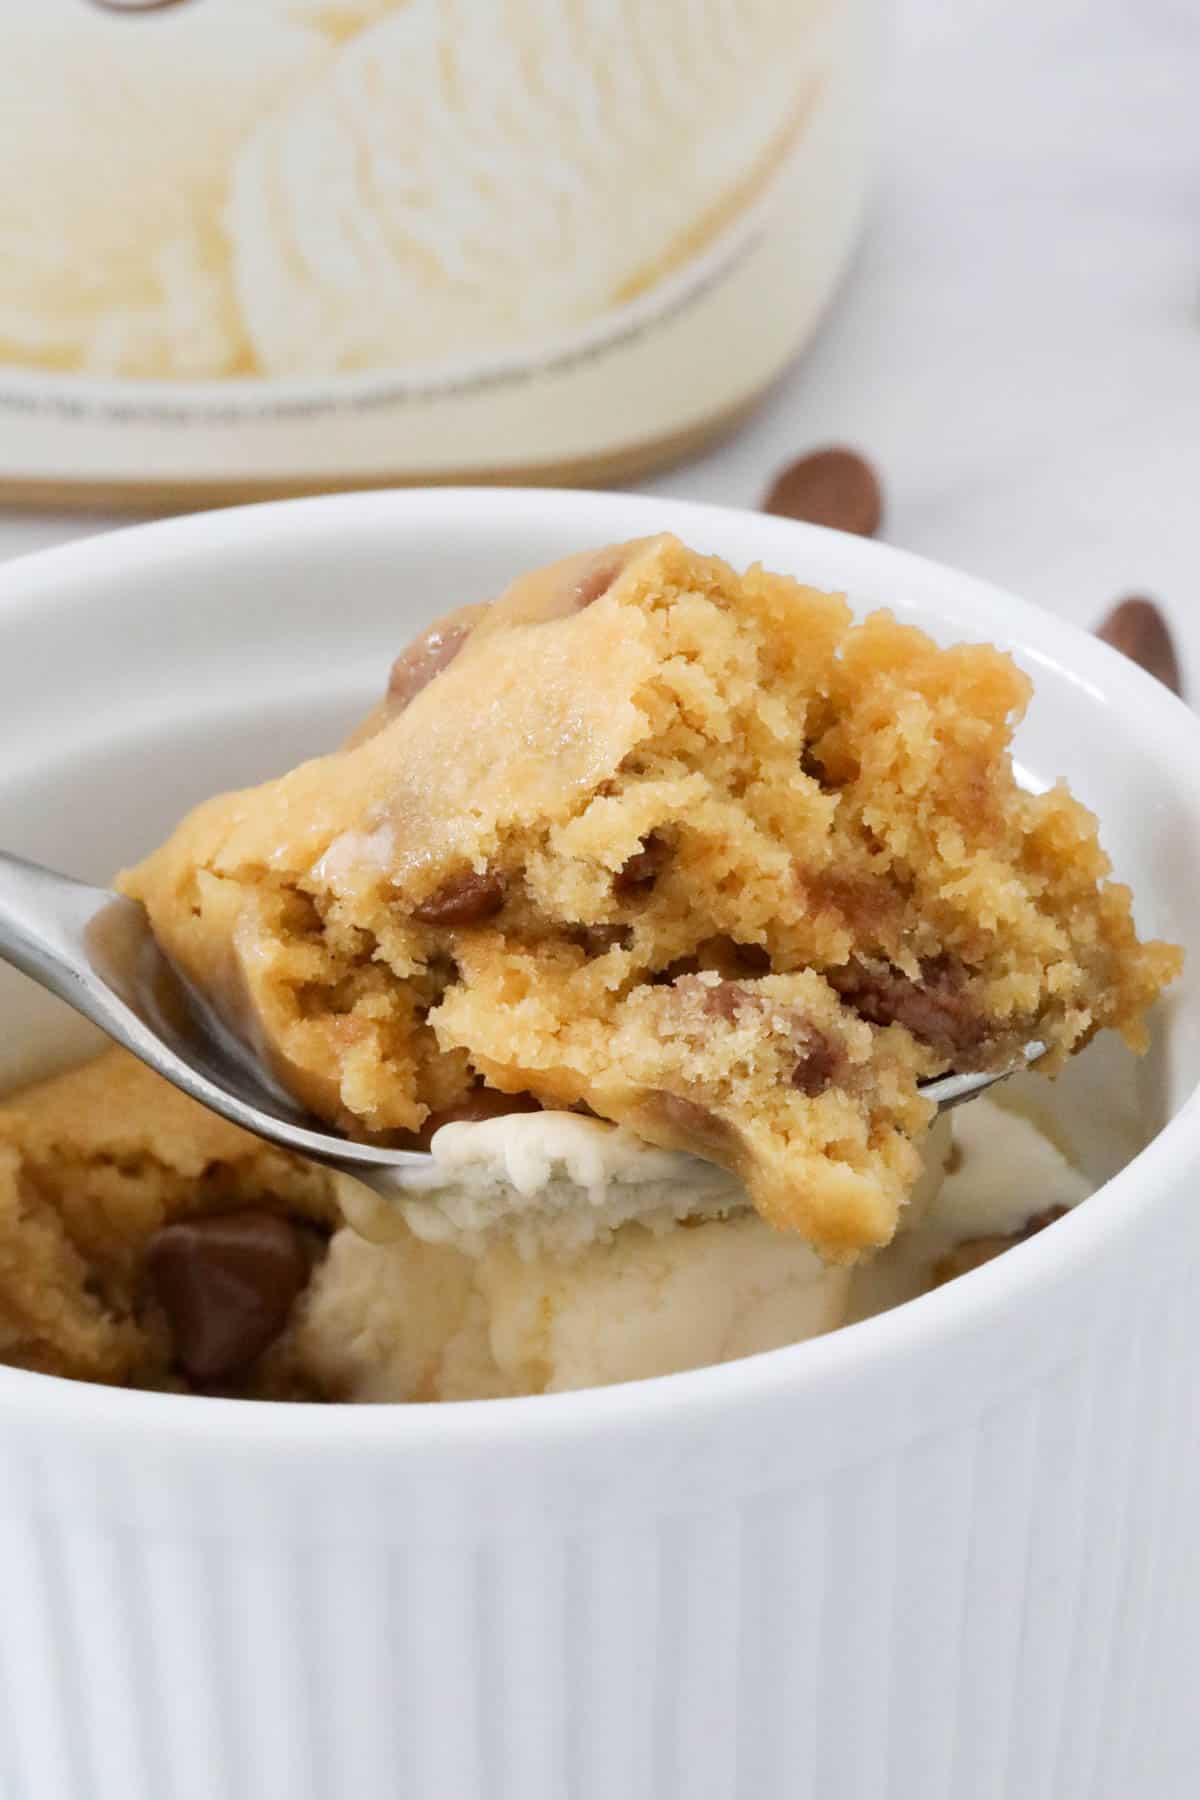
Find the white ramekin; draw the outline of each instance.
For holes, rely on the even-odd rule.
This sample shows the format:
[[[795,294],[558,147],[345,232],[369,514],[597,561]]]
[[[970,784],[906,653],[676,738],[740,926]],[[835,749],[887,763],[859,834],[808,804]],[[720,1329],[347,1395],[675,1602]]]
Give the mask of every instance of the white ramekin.
[[[1050,1232],[922,1300],[824,1339],[717,1369],[576,1395],[434,1407],[317,1409],[121,1393],[0,1369],[0,1796],[22,1800],[903,1800],[1184,1800],[1194,1794],[1200,1729],[1194,1694],[1200,1608],[1197,1307],[1200,1017],[1200,727],[1183,706],[1099,643],[999,591],[882,546],[756,516],[618,495],[446,490],[351,497],[206,515],[78,544],[0,569],[0,843],[99,879],[146,847],[194,799],[327,744],[377,687],[390,655],[421,621],[569,548],[669,527],[701,547],[847,589],[860,608],[885,603],[936,631],[1008,644],[1039,682],[1018,746],[1031,779],[1065,775],[1104,818],[1106,844],[1137,891],[1141,926],[1189,944],[1193,965],[1162,1022],[1163,1051],[1133,1086],[1123,1057],[1097,1057],[1087,1121],[1159,1106],[1171,1122],[1100,1194]],[[0,1077],[45,1065],[78,1038],[58,1008],[7,973],[0,985]]]

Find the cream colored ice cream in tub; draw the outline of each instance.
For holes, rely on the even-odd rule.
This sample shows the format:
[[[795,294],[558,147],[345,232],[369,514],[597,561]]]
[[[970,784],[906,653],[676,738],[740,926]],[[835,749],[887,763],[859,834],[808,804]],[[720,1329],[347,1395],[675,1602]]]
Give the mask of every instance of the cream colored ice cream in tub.
[[[555,0],[346,0],[184,0],[147,10],[71,0],[0,2],[0,225],[8,251],[0,275],[0,486],[59,497],[205,495],[459,475],[600,476],[645,465],[728,425],[762,392],[808,335],[834,286],[859,222],[870,131],[872,53],[869,0],[596,0],[568,9]]]

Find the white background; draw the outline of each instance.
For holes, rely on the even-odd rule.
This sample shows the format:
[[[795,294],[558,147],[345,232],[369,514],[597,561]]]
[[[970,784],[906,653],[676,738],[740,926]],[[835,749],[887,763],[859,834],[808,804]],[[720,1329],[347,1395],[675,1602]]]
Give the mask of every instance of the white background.
[[[880,175],[873,212],[854,268],[820,336],[750,426],[734,442],[642,485],[651,491],[754,506],[775,468],[807,448],[835,440],[863,448],[881,467],[888,495],[886,534],[892,541],[990,577],[1086,625],[1129,590],[1157,595],[1182,636],[1194,692],[1200,692],[1200,0],[894,0],[892,29]],[[98,528],[96,519],[0,512],[0,556],[37,548]]]

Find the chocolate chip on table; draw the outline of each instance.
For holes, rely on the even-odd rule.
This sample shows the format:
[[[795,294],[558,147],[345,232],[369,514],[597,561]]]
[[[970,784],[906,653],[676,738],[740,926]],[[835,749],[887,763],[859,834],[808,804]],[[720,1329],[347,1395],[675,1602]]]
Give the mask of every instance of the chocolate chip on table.
[[[632,895],[649,891],[670,858],[670,846],[658,833],[651,831],[642,842],[641,848],[630,857],[614,877],[613,890],[620,895]]]
[[[168,7],[184,3],[183,0],[93,0],[94,4],[105,10],[120,12],[131,11],[147,11],[164,10]]]
[[[1096,635],[1120,651],[1178,695],[1183,693],[1182,675],[1172,634],[1162,611],[1152,599],[1142,596],[1129,596],[1115,605],[1096,629]]]
[[[864,536],[873,536],[881,527],[883,508],[880,480],[871,464],[858,453],[843,447],[829,447],[801,457],[784,468],[773,481],[763,501],[763,511]]]
[[[496,872],[468,872],[448,880],[432,895],[413,909],[412,917],[422,923],[435,926],[466,926],[480,923],[496,915],[503,907],[506,891],[504,878]]]
[[[512,1115],[533,1113],[543,1110],[542,1103],[530,1092],[507,1093],[481,1084],[472,1090],[460,1101],[451,1106],[431,1112],[417,1132],[404,1134],[403,1147],[428,1151],[434,1134],[444,1125],[459,1122],[475,1123]]]
[[[838,993],[865,1021],[882,1027],[896,1022],[961,1068],[962,1059],[977,1051],[987,1035],[987,1025],[959,976],[944,958],[925,962],[919,983],[895,969],[874,970],[853,959],[845,967],[825,970],[826,978]]]
[[[260,1208],[175,1221],[153,1234],[146,1255],[150,1283],[170,1325],[177,1361],[188,1378],[199,1385],[221,1384],[246,1371],[283,1331],[296,1298],[307,1283],[312,1264],[301,1228]]]

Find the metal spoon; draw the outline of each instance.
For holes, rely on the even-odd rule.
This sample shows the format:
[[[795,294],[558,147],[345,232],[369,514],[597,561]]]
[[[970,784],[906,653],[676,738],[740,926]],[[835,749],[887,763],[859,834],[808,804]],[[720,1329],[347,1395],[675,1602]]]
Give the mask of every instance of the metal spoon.
[[[353,1176],[385,1196],[426,1186],[433,1162],[428,1153],[364,1145],[326,1131],[318,1120],[297,1104],[170,963],[156,943],[143,905],[0,851],[0,957],[61,998],[175,1086],[231,1122],[269,1142]],[[951,1075],[923,1084],[922,1092],[943,1111],[975,1097],[1017,1070]],[[1026,1048],[1027,1063],[1043,1052],[1038,1042]]]

